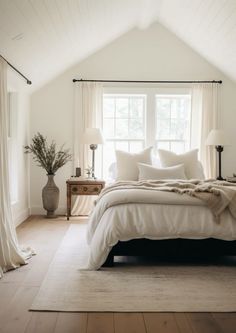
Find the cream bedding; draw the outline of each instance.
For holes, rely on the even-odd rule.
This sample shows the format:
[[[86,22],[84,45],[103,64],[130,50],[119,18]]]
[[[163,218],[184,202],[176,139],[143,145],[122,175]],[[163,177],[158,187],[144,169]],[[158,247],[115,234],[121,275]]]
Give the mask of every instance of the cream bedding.
[[[185,194],[198,198],[206,204],[210,208],[212,212],[215,216],[218,221],[222,212],[226,209],[228,209],[235,219],[236,217],[236,185],[225,181],[205,180],[192,180],[155,180],[133,181],[120,181],[110,185],[105,188],[102,192],[97,201],[97,202],[105,195],[110,192],[120,190],[128,190],[132,189],[147,190],[154,192],[159,191],[170,192],[174,192],[182,195]],[[149,202],[144,195],[142,203],[149,203]],[[121,198],[120,204],[130,202]]]
[[[117,189],[113,191],[108,191],[101,196],[90,218],[88,226],[87,238],[90,245],[90,252],[88,264],[88,269],[98,269],[104,263],[111,248],[119,241],[124,241],[137,238],[162,239],[175,238],[184,238],[201,239],[210,237],[227,240],[236,240],[236,222],[229,210],[225,210],[221,215],[221,219],[220,223],[216,223],[215,217],[211,211],[202,200],[188,195],[162,191],[151,191],[148,189]]]

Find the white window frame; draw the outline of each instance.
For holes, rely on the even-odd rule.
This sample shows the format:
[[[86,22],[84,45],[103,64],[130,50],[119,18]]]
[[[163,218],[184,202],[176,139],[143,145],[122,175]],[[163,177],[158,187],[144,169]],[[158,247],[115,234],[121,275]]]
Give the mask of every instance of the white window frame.
[[[192,141],[192,136],[191,138],[192,130],[192,119],[191,100],[191,94],[188,92],[185,93],[173,94],[161,94],[159,93],[155,95],[155,124],[157,124],[157,108],[156,101],[158,97],[162,98],[171,99],[179,98],[189,96],[190,110],[190,118],[189,135],[189,146],[188,148],[190,149]],[[155,138],[155,149],[157,145],[157,141],[164,142],[185,142],[185,140],[171,139],[163,139],[159,140]],[[155,128],[155,132],[156,134],[156,130]]]
[[[129,146],[130,144],[129,140],[130,141],[143,141],[144,147],[146,143],[145,141],[146,135],[146,96],[145,94],[133,93],[129,93],[125,92],[127,93],[113,93],[115,94],[110,93],[106,94],[105,92],[103,95],[103,97],[108,95],[112,97],[127,97],[125,96],[132,97],[144,97],[144,111],[143,118],[144,130],[144,134],[143,139],[132,139],[127,138],[121,139],[111,138],[113,139],[107,139],[107,141],[118,142],[124,141],[124,142],[128,141]],[[114,127],[116,127],[116,122],[117,118],[114,118]],[[102,116],[102,128],[103,126],[103,122],[104,118]],[[130,120],[130,118],[127,119]]]
[[[144,139],[144,147],[153,146],[154,150],[154,154],[156,154],[155,148],[156,126],[156,95],[191,95],[191,89],[188,85],[183,85],[180,87],[167,86],[163,87],[153,87],[147,84],[147,85],[141,87],[119,86],[114,87],[108,86],[104,86],[103,93],[105,95],[111,94],[112,95],[146,95],[146,103],[145,114],[146,118],[144,123],[145,127],[144,131],[146,135]],[[190,149],[192,148],[193,136],[193,121],[194,118],[191,109],[190,130]],[[101,117],[101,123],[103,129],[103,111]],[[117,139],[118,142],[123,140]],[[124,141],[129,141],[125,139]]]

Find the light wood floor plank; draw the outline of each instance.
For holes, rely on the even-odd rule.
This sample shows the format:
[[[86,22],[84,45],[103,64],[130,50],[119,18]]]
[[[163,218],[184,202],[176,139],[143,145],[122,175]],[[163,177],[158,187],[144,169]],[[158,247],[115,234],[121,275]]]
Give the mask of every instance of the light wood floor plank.
[[[145,325],[142,313],[114,313],[114,321],[115,333],[146,333]]]
[[[114,326],[114,322],[113,313],[89,313],[88,316],[87,333],[115,333]]]
[[[224,332],[215,320],[211,314],[212,313],[188,313],[186,315],[194,332],[195,333],[222,333]]]
[[[87,313],[59,313],[54,333],[86,333],[87,329],[87,325],[88,315]]]
[[[187,317],[186,317],[185,313],[174,313],[174,317],[180,332],[183,333],[194,333],[191,327]]]
[[[11,302],[0,317],[1,331],[5,333],[24,333],[28,323],[31,319],[32,313],[28,311],[34,297],[36,296],[38,289],[37,287],[20,287],[16,294],[11,301]]]
[[[236,331],[236,313],[212,313],[213,317],[221,328],[224,333],[235,333]]]
[[[54,312],[44,312],[36,313],[38,312],[33,312],[30,320],[26,328],[25,333],[53,333],[55,329],[57,320],[58,313]]]
[[[174,314],[170,313],[145,313],[144,315],[144,319],[147,332],[148,333],[155,333],[159,332],[164,333],[180,333],[180,331],[175,320]]]
[[[0,318],[1,316],[9,305],[12,299],[16,293],[19,287],[19,284],[15,283],[0,283]]]

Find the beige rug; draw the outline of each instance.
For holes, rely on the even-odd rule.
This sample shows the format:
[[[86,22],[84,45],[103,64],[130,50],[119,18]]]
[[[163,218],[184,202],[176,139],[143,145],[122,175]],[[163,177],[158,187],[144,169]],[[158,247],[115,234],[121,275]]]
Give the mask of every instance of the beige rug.
[[[86,224],[73,224],[69,229],[59,249],[56,254],[38,294],[33,303],[31,310],[86,312],[98,311],[137,312],[226,312],[236,311],[236,265],[204,265],[190,263],[186,264],[160,264],[153,265],[129,263],[117,263],[116,267],[103,269],[99,271],[79,271],[86,261],[88,248],[85,241]]]

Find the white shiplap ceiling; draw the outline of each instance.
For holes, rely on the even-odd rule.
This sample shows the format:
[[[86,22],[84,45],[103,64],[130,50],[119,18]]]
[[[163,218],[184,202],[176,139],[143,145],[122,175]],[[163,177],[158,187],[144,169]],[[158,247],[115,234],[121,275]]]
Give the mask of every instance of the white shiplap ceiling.
[[[114,40],[134,27],[145,29],[153,22],[158,21],[165,26],[188,44],[199,53],[233,79],[236,80],[236,0],[0,0],[0,53],[34,82],[34,87],[38,87],[68,68]]]

